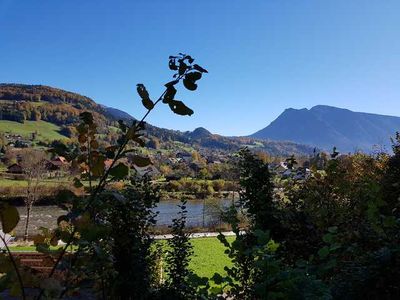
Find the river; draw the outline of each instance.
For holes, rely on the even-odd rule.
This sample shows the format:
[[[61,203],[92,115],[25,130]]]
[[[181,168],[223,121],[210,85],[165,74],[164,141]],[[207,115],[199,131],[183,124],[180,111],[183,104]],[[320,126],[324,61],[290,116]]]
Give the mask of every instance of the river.
[[[189,200],[186,205],[187,211],[187,227],[213,227],[221,224],[220,214],[221,208],[229,206],[232,202],[232,199],[213,199],[209,200]],[[56,206],[52,206],[34,206],[31,212],[29,231],[30,236],[37,233],[40,227],[52,228],[56,227],[58,217],[66,213],[65,211]],[[157,219],[157,225],[162,226],[167,226],[171,224],[173,218],[176,218],[179,210],[177,205],[181,202],[177,200],[162,200],[154,210],[158,212]],[[25,207],[18,207],[21,219],[16,229],[16,236],[22,236],[23,234],[26,217],[26,211]]]

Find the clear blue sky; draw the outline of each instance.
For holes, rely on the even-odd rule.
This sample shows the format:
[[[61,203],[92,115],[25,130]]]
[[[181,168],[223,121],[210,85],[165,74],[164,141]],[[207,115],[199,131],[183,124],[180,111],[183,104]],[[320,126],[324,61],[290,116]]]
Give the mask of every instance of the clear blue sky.
[[[11,82],[50,85],[86,95],[103,104],[125,110],[138,118],[143,112],[135,91],[135,83],[144,83],[154,97],[160,93],[162,85],[171,76],[167,66],[167,56],[180,52],[191,54],[198,62],[209,70],[210,74],[200,82],[198,92],[179,92],[177,98],[186,102],[196,113],[191,117],[181,117],[170,113],[166,107],[159,108],[148,120],[153,124],[171,129],[191,130],[202,125],[215,133],[227,135],[247,135],[265,127],[287,107],[309,108],[317,104],[324,104],[362,111],[400,116],[400,0],[391,0],[280,1],[274,0],[181,0],[106,1],[76,0],[61,1],[47,0],[0,0],[0,82]]]

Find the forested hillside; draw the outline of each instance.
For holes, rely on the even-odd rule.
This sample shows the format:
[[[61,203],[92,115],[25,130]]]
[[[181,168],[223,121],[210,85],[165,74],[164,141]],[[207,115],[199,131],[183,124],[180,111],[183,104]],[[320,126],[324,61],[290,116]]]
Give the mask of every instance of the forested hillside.
[[[127,113],[117,109],[98,104],[90,98],[79,94],[51,87],[39,85],[9,84],[2,83],[0,87],[0,120],[12,121],[23,124],[27,121],[44,121],[60,127],[58,133],[72,139],[75,135],[74,127],[78,122],[80,113],[84,111],[90,111],[99,125],[101,136],[108,142],[115,138],[114,127],[118,127],[118,120],[122,119],[128,123],[135,119]],[[251,138],[231,138],[213,134],[203,128],[199,128],[191,132],[185,132],[160,128],[146,123],[146,134],[149,139],[156,139],[162,148],[170,147],[172,142],[178,142],[197,149],[231,151],[236,151],[245,146],[277,156],[285,156],[294,154],[305,155],[312,153],[313,147],[291,142],[267,141],[261,141]],[[0,130],[4,132],[15,133],[9,125],[7,130]],[[34,132],[27,131],[26,137],[30,137]]]

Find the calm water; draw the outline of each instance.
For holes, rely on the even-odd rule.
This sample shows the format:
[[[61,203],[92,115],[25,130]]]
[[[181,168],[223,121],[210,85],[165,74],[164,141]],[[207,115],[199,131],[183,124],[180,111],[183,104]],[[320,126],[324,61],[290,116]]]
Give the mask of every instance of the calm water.
[[[230,199],[215,199],[211,200],[190,200],[186,205],[188,213],[187,214],[187,226],[191,227],[196,226],[214,226],[221,223],[220,216],[220,212],[221,208],[229,206],[233,201]],[[57,218],[61,215],[65,214],[66,212],[56,206],[34,206],[31,212],[29,231],[30,235],[36,233],[40,227],[54,228],[57,224]],[[177,217],[177,213],[180,209],[176,206],[181,203],[176,200],[162,200],[154,210],[158,212],[157,221],[157,225],[161,225],[166,226],[171,224],[173,218]],[[23,234],[26,217],[26,209],[23,207],[18,207],[21,219],[16,229],[16,234],[21,237]]]

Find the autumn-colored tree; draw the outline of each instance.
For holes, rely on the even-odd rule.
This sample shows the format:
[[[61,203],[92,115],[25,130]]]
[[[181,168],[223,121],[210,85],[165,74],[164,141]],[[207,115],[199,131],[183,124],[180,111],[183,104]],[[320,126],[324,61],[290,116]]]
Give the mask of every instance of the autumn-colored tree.
[[[21,158],[20,163],[21,166],[25,175],[25,179],[27,183],[26,192],[25,202],[27,217],[26,217],[24,233],[24,240],[28,240],[28,232],[30,217],[33,205],[36,203],[39,198],[42,186],[41,183],[46,174],[46,156],[45,152],[38,150],[27,148],[28,149],[23,149],[20,153]]]

